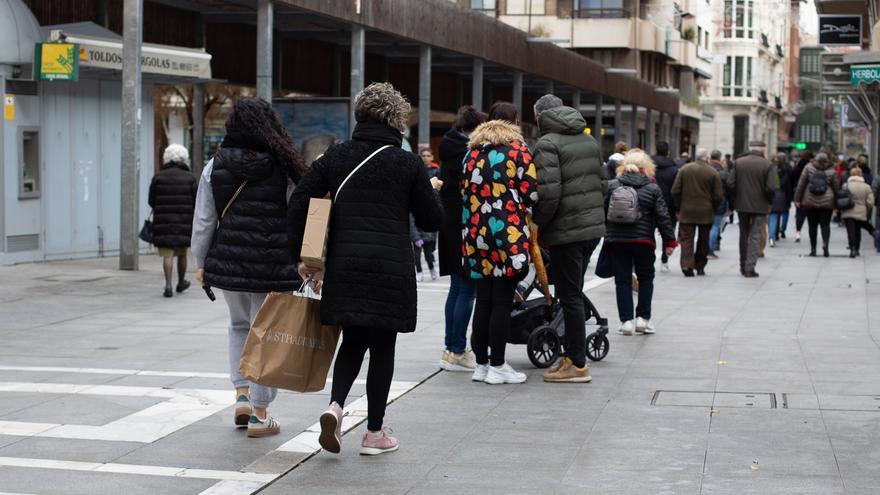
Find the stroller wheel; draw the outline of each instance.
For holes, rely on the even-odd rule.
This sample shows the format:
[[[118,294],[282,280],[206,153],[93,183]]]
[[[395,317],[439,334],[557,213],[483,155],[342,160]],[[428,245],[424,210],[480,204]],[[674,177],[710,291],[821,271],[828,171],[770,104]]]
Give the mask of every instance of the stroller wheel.
[[[610,346],[610,342],[606,335],[607,331],[603,332],[594,332],[589,335],[586,340],[586,353],[588,358],[593,361],[600,361],[607,356]]]
[[[558,359],[561,343],[555,329],[550,326],[541,326],[530,333],[527,343],[527,354],[532,364],[538,368],[546,368],[552,365]]]

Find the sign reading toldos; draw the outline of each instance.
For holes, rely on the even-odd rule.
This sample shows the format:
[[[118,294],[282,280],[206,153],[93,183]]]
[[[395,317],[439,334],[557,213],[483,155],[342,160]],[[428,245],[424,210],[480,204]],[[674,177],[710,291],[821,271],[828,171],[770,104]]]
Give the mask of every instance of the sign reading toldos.
[[[77,81],[79,77],[79,45],[71,43],[37,43],[35,47],[34,68],[34,76],[35,80],[64,81]]]
[[[161,74],[171,76],[199,78],[210,78],[210,58],[200,53],[190,53],[180,49],[171,50],[156,46],[144,45],[142,49],[141,62],[143,73]],[[122,70],[123,57],[121,44],[96,40],[92,42],[81,38],[80,59],[82,66],[109,69]]]

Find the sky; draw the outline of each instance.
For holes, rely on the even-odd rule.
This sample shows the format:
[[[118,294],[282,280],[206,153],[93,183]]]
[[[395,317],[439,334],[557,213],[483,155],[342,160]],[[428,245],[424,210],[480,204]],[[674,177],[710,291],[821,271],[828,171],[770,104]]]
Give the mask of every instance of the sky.
[[[818,31],[818,17],[815,5],[814,0],[807,0],[800,8],[800,23],[801,31],[808,34],[817,35]]]

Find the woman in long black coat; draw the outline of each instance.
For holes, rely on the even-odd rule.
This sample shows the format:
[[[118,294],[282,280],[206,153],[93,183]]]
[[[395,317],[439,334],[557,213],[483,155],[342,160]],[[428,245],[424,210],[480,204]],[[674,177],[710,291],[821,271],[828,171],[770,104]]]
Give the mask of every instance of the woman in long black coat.
[[[298,185],[291,199],[289,211],[289,235],[295,259],[299,260],[310,198],[322,198],[329,193],[334,200],[323,283],[321,318],[324,324],[342,326],[342,342],[335,361],[330,407],[321,415],[320,445],[328,452],[339,453],[341,446],[342,407],[360,370],[365,353],[371,351],[367,378],[368,431],[363,437],[361,454],[372,455],[397,450],[397,441],[382,424],[394,369],[394,352],[398,333],[414,332],[416,326],[417,296],[409,218],[412,213],[416,225],[424,231],[438,231],[441,226],[442,211],[439,199],[419,157],[400,148],[410,106],[406,99],[388,83],[373,83],[356,97],[355,108],[356,125],[350,141],[332,147],[313,163]],[[348,179],[340,191],[341,184],[363,160],[387,145]],[[300,273],[303,277],[317,275],[300,263]]]
[[[463,204],[461,184],[464,157],[468,150],[469,134],[486,119],[486,115],[470,105],[460,107],[454,126],[445,134],[439,147],[440,165],[440,178],[443,183],[441,194],[444,213],[443,226],[439,233],[439,249],[440,275],[450,275],[450,287],[445,305],[445,347],[439,364],[440,368],[449,371],[473,371],[476,363],[473,353],[466,348],[467,340],[467,330],[473,309],[475,296],[475,285],[473,280],[465,274],[462,265],[462,216]]]
[[[165,281],[164,297],[173,297],[172,280],[175,256],[177,258],[178,280],[176,291],[180,294],[191,285],[185,278],[187,267],[187,253],[190,243],[195,202],[198,182],[189,167],[189,156],[186,148],[177,144],[171,144],[163,152],[163,165],[153,178],[149,187],[148,203],[153,209],[153,244],[157,247],[162,258]]]

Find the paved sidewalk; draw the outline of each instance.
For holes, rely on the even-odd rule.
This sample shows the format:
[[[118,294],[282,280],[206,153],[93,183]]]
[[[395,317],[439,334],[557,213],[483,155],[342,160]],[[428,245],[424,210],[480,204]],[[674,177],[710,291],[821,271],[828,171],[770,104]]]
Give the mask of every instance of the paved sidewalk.
[[[285,429],[280,437],[254,440],[231,428],[232,395],[226,375],[226,309],[221,299],[212,304],[197,289],[167,301],[162,298],[158,258],[144,257],[140,273],[116,272],[114,260],[93,260],[0,267],[0,398],[0,492],[39,494],[243,494],[258,491],[269,494],[472,493],[767,494],[873,494],[880,490],[880,308],[867,302],[880,296],[880,256],[865,248],[865,258],[844,258],[845,232],[833,226],[832,259],[806,258],[807,246],[786,239],[758,262],[759,280],[745,280],[738,273],[735,227],[726,231],[720,260],[709,262],[707,277],[685,279],[678,270],[658,275],[655,296],[656,336],[621,337],[612,331],[609,357],[592,367],[593,383],[586,385],[542,384],[539,370],[530,369],[523,345],[507,348],[512,366],[527,369],[530,381],[523,385],[493,386],[471,383],[468,375],[435,371],[442,344],[445,280],[420,285],[419,331],[400,339],[394,393],[401,396],[388,409],[387,422],[401,439],[401,451],[376,458],[357,456],[362,424],[344,437],[342,455],[313,454],[315,420],[327,401],[326,394],[281,393],[272,410]],[[613,283],[590,289],[589,296],[616,326]],[[354,388],[349,404],[354,421],[362,420],[363,384]]]

